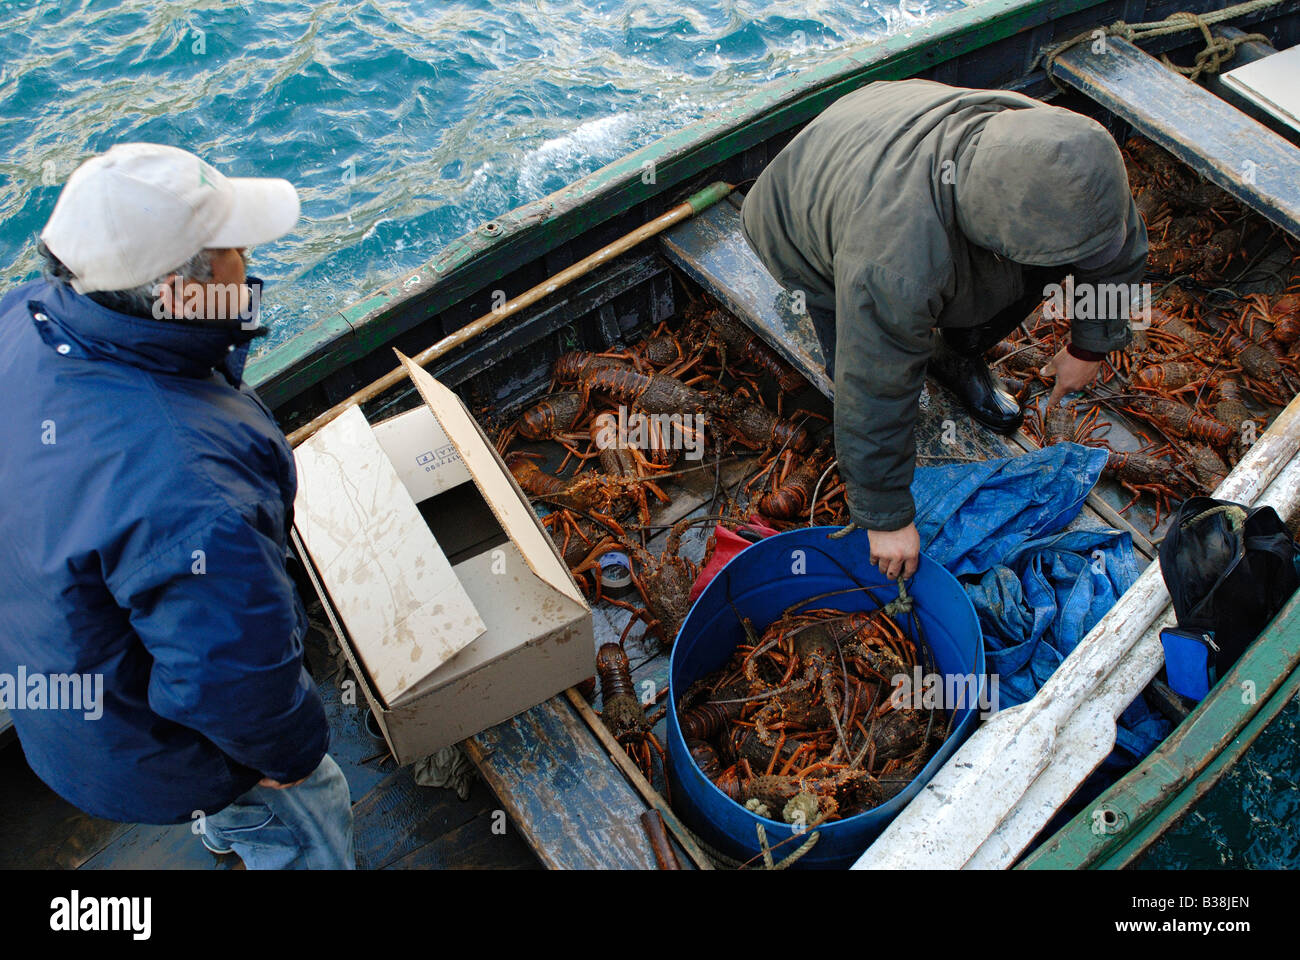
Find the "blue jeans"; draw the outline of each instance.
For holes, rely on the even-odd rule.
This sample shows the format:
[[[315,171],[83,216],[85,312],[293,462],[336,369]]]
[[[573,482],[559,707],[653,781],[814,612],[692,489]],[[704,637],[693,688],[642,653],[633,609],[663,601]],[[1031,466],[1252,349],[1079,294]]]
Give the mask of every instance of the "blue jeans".
[[[354,869],[353,821],[349,788],[343,773],[335,761],[327,753],[314,772],[297,786],[283,789],[255,786],[222,810],[207,817],[204,827],[205,845],[223,851],[230,849],[237,853],[248,870],[299,869]]]

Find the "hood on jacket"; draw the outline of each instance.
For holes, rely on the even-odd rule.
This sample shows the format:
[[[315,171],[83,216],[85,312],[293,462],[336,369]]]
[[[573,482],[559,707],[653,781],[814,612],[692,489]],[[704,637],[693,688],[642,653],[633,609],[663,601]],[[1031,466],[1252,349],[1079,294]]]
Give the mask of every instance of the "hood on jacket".
[[[958,226],[971,242],[1021,264],[1036,266],[1068,265],[1096,256],[1124,231],[1132,198],[1121,154],[1113,139],[1098,122],[1064,109],[1046,106],[999,112],[989,119],[959,168],[956,185],[956,211]]]

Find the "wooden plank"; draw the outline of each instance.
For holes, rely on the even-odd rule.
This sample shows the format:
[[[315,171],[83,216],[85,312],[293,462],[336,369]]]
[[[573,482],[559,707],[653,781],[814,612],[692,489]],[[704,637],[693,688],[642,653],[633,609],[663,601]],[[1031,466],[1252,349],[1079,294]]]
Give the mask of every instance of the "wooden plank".
[[[541,866],[518,834],[512,831],[500,835],[494,831],[495,819],[491,811],[483,811],[464,824],[430,842],[426,843],[390,865],[388,869],[405,870],[411,869],[432,870],[464,869],[470,867],[477,869],[540,869]]]
[[[604,746],[613,761],[635,787],[647,804],[660,812],[669,830],[696,866],[702,869],[713,869],[712,863],[699,847],[692,836],[685,828],[670,807],[644,777],[622,747],[576,689],[571,688],[565,692],[569,700]]]
[[[824,395],[833,399],[833,387],[809,314],[795,312],[790,296],[775,280],[743,239],[739,212],[731,203],[721,203],[662,234],[659,241],[667,258],[732,313],[746,322]]]
[[[127,831],[131,825],[89,816],[56,794],[31,770],[19,745],[0,751],[0,835],[0,869],[75,869],[110,844],[114,838]]]
[[[330,730],[329,752],[347,778],[351,798],[355,804],[387,778],[395,768],[385,742],[370,735],[365,728],[365,717],[368,712],[367,702],[359,689],[354,687],[351,693],[360,703],[344,703],[339,689],[331,682],[317,684]],[[375,757],[382,753],[384,757]]]
[[[393,772],[353,807],[355,848],[358,869],[382,869],[498,806],[496,800],[482,783],[475,783],[467,800],[462,801],[453,790],[422,786],[415,782],[410,768],[401,768]]]
[[[1152,753],[1018,866],[1028,869],[1072,869],[1097,866],[1120,867],[1130,862],[1208,790],[1300,689],[1300,595],[1292,599],[1218,685],[1215,695],[1204,698],[1188,718]],[[1249,682],[1261,706],[1252,714],[1240,693]],[[1102,822],[1097,814],[1112,818]]]
[[[653,856],[638,820],[646,805],[595,743],[594,737],[561,695],[463,742],[465,751],[501,802],[508,815],[543,864],[551,869],[655,869]]]
[[[1128,41],[1109,36],[1101,53],[1094,53],[1092,43],[1081,43],[1059,55],[1052,72],[1127,122],[1196,171],[1295,236],[1300,236],[1300,149],[1244,113],[1168,68]]]
[[[168,826],[133,825],[83,865],[81,869],[100,870],[148,869],[225,870],[244,868],[237,856],[217,856],[207,851],[188,823]]]

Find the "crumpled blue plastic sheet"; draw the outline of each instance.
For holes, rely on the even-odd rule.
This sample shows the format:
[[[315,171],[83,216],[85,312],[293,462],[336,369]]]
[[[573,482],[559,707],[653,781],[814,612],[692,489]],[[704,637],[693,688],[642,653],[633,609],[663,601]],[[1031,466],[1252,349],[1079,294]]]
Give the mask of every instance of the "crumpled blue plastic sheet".
[[[989,673],[998,677],[999,708],[1026,702],[1136,579],[1139,573],[1129,533],[1107,529],[1066,531],[1102,472],[1108,451],[1063,442],[1018,457],[971,464],[917,468],[911,490],[918,509],[915,520],[924,552],[961,579],[981,621]],[[1116,747],[1106,766],[1124,770],[1153,749],[1170,731],[1170,723],[1138,697],[1119,718]]]

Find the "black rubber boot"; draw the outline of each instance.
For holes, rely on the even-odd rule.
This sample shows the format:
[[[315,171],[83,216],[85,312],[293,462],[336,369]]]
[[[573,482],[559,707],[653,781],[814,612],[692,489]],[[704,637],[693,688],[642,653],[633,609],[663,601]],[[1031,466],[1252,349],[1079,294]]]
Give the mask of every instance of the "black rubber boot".
[[[1000,386],[981,354],[963,355],[955,351],[944,336],[940,336],[929,365],[929,372],[942,384],[954,393],[967,409],[973,419],[998,433],[1013,434],[1023,421],[1024,414],[1016,400]]]

